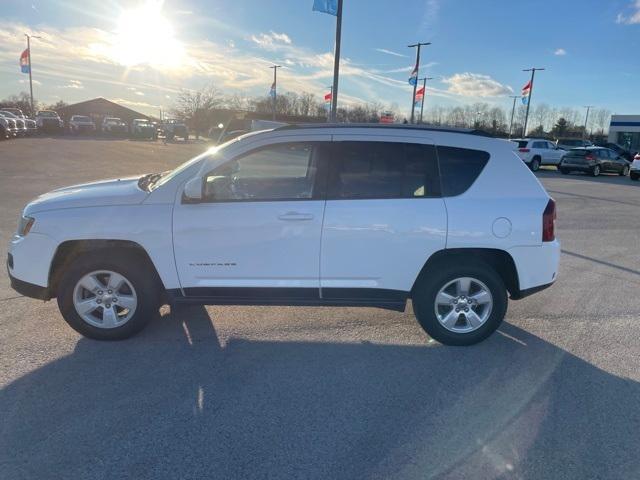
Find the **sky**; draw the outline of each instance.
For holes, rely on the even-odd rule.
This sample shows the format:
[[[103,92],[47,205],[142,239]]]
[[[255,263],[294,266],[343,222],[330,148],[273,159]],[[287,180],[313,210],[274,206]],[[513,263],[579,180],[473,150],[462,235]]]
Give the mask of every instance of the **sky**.
[[[278,91],[311,92],[321,99],[332,82],[335,17],[312,11],[313,0],[23,0],[3,3],[0,12],[0,99],[28,89],[28,75],[20,73],[19,55],[26,46],[24,32],[43,37],[31,40],[35,99],[47,104],[62,100],[69,103],[105,96],[148,115],[171,107],[181,90],[195,90],[213,86],[224,94],[267,95],[272,79],[271,64],[283,65],[278,74]],[[433,43],[422,49],[420,76],[434,77],[428,84],[424,110],[436,105],[462,105],[481,101],[510,109],[509,95],[518,94],[530,75],[522,70],[533,66],[547,69],[537,73],[531,105],[542,102],[552,106],[580,108],[589,104],[621,114],[640,114],[639,80],[640,76],[640,0],[344,0],[342,51],[339,105],[379,101],[407,113],[411,105],[412,87],[406,82],[415,62],[415,50],[406,46],[419,41]]]

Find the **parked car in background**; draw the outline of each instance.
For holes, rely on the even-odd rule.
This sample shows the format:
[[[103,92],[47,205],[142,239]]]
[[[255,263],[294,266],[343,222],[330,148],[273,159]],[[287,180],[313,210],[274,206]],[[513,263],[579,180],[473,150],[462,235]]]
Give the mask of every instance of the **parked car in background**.
[[[624,176],[628,175],[630,171],[630,166],[628,161],[610,149],[592,146],[572,149],[565,154],[558,168],[562,174],[567,174],[576,171],[590,174],[594,177],[606,172],[612,172]]]
[[[527,138],[523,139],[512,139],[511,141],[517,144],[517,155],[529,166],[532,171],[537,171],[541,165],[550,165],[557,166],[566,152],[551,142],[544,139]]]
[[[91,133],[96,131],[96,125],[90,117],[81,115],[73,115],[69,122],[69,130],[71,134]]]
[[[26,128],[27,132],[27,135],[32,135],[37,132],[37,128],[36,121],[25,116],[21,109],[10,107],[3,107],[2,110],[6,111],[11,113],[18,118],[22,119],[25,123]]]
[[[37,112],[35,118],[37,127],[39,132],[55,132],[59,133],[64,131],[64,122],[55,111],[49,110],[42,110]]]
[[[635,155],[634,159],[630,167],[630,171],[629,175],[631,180],[638,181],[640,178],[640,153]]]
[[[130,129],[130,133],[133,137],[138,138],[148,138],[157,139],[157,126],[153,123],[146,119],[134,119],[131,124]]]
[[[10,118],[14,120],[16,124],[16,132],[18,136],[27,137],[27,127],[25,121],[12,113],[2,109],[0,112],[3,116]]]
[[[374,307],[404,311],[410,298],[419,324],[434,339],[448,345],[471,345],[484,340],[499,327],[506,313],[508,301],[526,297],[554,284],[558,271],[561,245],[555,236],[556,203],[522,163],[514,160],[513,148],[504,141],[462,130],[380,125],[321,125],[289,126],[253,133],[204,153],[172,171],[61,188],[32,200],[24,209],[9,248],[8,267],[12,287],[21,294],[45,300],[55,297],[63,317],[73,329],[90,338],[109,340],[128,338],[143,329],[156,315],[161,302],[222,305],[272,305]]]
[[[556,146],[560,148],[565,150],[569,150],[575,148],[588,147],[594,145],[588,140],[576,138],[560,138],[556,140]]]
[[[119,118],[115,117],[104,117],[101,128],[103,133],[110,135],[122,135],[126,134],[128,129],[126,123]]]
[[[163,121],[160,125],[159,129],[166,140],[172,140],[177,137],[182,138],[186,142],[189,136],[188,129],[185,123],[179,120],[175,119],[169,119]]]
[[[607,148],[614,151],[620,156],[621,156],[630,162],[634,161],[634,153],[615,143],[609,142],[603,142],[599,143],[596,143],[596,146]]]
[[[8,118],[7,120],[4,116],[0,115],[0,140],[8,139],[12,137],[13,133]]]
[[[6,135],[6,138],[13,138],[18,136],[18,131],[16,119],[11,116],[0,113],[0,118],[2,118],[4,122],[2,123],[7,125],[4,127]]]

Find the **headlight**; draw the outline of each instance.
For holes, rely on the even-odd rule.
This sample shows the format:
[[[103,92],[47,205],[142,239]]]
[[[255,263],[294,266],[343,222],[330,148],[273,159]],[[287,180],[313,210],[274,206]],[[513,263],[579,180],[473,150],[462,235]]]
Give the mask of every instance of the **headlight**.
[[[23,237],[27,235],[30,231],[36,220],[32,217],[22,216],[18,223],[17,235]]]

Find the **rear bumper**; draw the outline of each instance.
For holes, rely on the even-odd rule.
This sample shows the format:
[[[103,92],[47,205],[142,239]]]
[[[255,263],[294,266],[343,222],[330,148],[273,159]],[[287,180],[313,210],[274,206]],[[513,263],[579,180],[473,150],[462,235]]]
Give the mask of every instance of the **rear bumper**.
[[[561,249],[560,243],[557,239],[552,242],[545,242],[538,246],[522,247],[514,247],[508,250],[514,261],[518,275],[519,287],[518,292],[511,298],[519,299],[545,289],[552,285],[555,281],[558,274]]]

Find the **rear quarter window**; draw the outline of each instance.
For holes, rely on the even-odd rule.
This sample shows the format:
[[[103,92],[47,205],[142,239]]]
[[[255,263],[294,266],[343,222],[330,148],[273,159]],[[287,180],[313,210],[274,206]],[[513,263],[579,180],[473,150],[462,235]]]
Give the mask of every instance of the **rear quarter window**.
[[[444,197],[460,195],[468,190],[479,176],[488,162],[490,157],[489,153],[484,151],[452,147],[447,147],[437,146],[437,154],[439,162],[442,188],[442,193]]]

